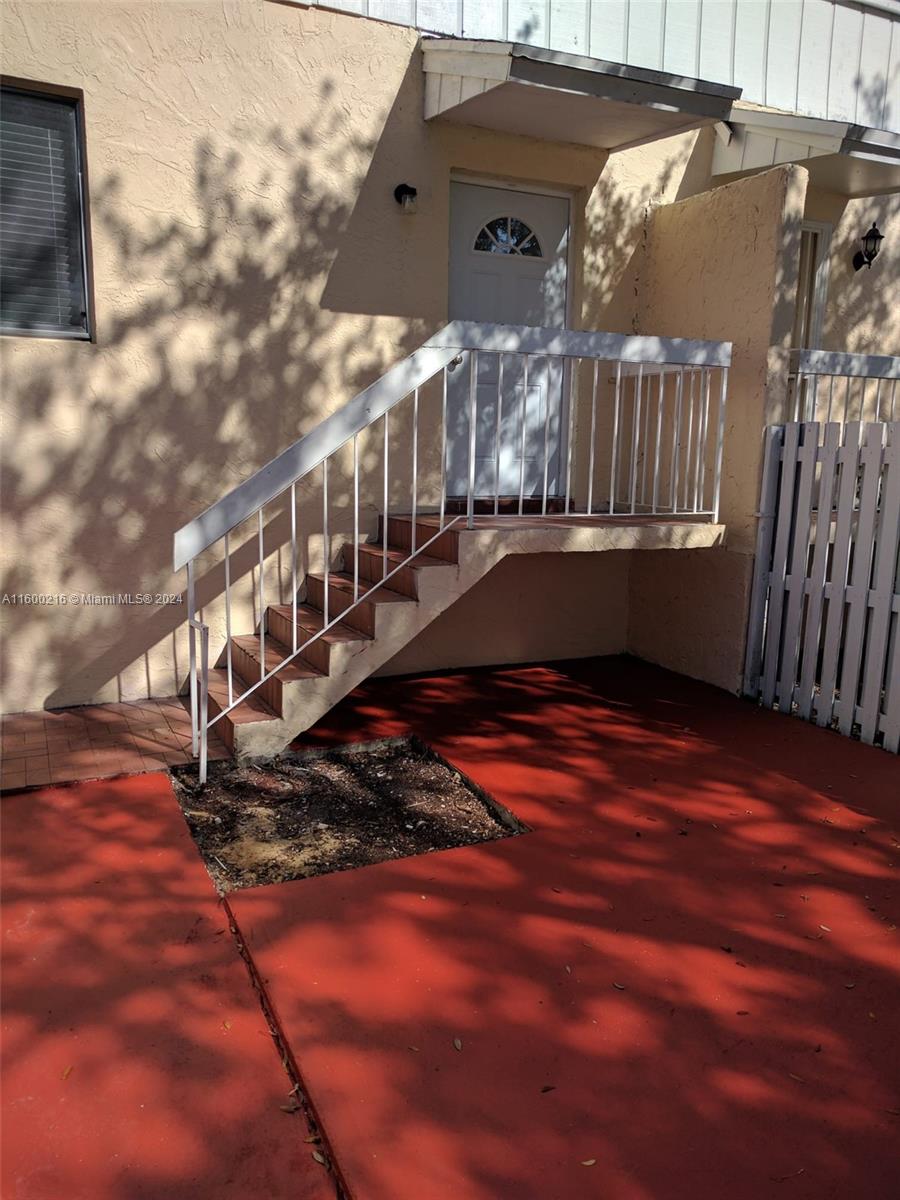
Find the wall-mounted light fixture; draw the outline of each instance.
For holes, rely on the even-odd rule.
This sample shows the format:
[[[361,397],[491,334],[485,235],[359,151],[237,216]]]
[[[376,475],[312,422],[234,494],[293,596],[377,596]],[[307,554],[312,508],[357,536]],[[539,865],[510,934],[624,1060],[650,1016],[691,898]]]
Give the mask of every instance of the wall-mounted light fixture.
[[[417,205],[417,189],[406,183],[400,183],[394,190],[394,197],[404,213],[415,213]]]
[[[872,263],[878,254],[883,236],[878,230],[875,221],[872,226],[861,239],[863,249],[855,254],[853,260],[853,268],[857,271],[864,266],[870,268]]]

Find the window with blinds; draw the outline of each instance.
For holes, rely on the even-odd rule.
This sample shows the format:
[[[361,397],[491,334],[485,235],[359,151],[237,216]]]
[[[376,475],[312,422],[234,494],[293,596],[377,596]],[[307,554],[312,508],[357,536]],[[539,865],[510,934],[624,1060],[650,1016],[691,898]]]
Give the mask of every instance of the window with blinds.
[[[84,245],[82,178],[79,143],[77,101],[3,87],[0,97],[0,332],[86,338],[89,334]]]

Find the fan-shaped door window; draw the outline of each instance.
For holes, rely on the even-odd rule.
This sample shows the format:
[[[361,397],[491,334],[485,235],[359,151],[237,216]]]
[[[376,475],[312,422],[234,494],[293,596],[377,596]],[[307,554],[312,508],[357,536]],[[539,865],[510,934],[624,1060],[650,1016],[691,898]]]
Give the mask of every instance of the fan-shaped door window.
[[[473,247],[475,251],[498,254],[512,254],[533,257],[542,257],[542,252],[537,236],[527,224],[516,217],[505,216],[493,219],[483,226],[476,238]]]

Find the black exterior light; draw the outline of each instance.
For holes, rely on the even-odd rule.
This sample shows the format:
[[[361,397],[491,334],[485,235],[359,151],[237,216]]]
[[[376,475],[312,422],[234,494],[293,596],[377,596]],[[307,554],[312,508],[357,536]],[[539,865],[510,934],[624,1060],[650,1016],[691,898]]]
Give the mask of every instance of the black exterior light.
[[[416,188],[406,183],[401,183],[394,188],[394,197],[404,213],[411,213],[416,211],[417,192]]]
[[[878,254],[883,236],[878,230],[875,222],[873,222],[871,229],[860,239],[863,245],[863,249],[855,254],[853,260],[854,269],[858,272],[864,265],[869,268]]]

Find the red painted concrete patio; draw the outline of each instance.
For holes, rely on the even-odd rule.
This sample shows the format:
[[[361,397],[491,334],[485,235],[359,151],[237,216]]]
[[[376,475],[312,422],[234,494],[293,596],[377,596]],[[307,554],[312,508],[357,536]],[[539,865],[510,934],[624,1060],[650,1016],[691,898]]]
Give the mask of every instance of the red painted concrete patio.
[[[758,1200],[764,1196],[893,1198],[900,1167],[900,1043],[896,1034],[900,988],[898,772],[895,758],[631,660],[599,660],[543,668],[371,683],[342,705],[309,741],[361,740],[415,730],[535,830],[515,839],[232,895],[231,903],[330,1137],[350,1194],[358,1200]]]
[[[5,1200],[248,1200],[252,1197],[333,1200],[334,1190],[323,1169],[311,1160],[303,1116],[281,1112],[291,1088],[220,906],[182,818],[166,774],[157,774],[21,793],[3,799],[3,1145],[1,1194]]]
[[[374,681],[345,701],[306,741],[321,744],[417,732],[532,827],[519,838],[234,894],[228,898],[331,1147],[349,1200],[736,1200],[894,1197],[900,1160],[899,771],[896,758],[631,660],[611,659],[421,679]],[[303,1120],[280,1112],[290,1085],[165,775],[154,775],[9,795],[4,801],[4,1198],[120,1200],[202,1197],[326,1200],[335,1185],[311,1159]]]

